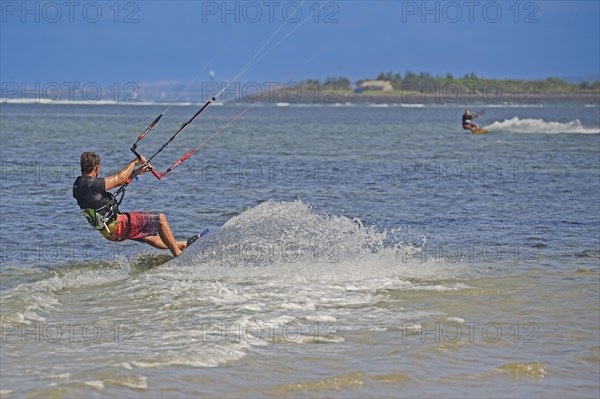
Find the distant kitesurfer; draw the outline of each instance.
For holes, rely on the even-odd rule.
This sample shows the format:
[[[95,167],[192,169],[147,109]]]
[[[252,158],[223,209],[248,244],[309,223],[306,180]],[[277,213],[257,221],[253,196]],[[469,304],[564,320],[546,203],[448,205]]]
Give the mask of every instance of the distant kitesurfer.
[[[478,117],[481,115],[479,114],[471,114],[469,110],[467,109],[466,109],[464,114],[462,117],[462,125],[464,130],[471,130],[471,132],[473,132],[477,130],[479,130],[479,126],[475,123],[473,123],[473,119]]]
[[[107,191],[126,184],[134,172],[135,166],[143,165],[135,171],[135,175],[140,175],[149,171],[151,167],[143,157],[133,160],[122,170],[117,174],[105,178],[99,177],[100,169],[100,157],[92,152],[83,152],[80,157],[81,175],[75,181],[73,187],[73,195],[87,220],[95,228],[108,240],[115,241],[133,240],[146,243],[158,249],[169,249],[174,256],[178,256],[185,248],[200,237],[197,233],[186,241],[176,241],[164,213],[151,212],[136,212],[120,213],[115,195]]]

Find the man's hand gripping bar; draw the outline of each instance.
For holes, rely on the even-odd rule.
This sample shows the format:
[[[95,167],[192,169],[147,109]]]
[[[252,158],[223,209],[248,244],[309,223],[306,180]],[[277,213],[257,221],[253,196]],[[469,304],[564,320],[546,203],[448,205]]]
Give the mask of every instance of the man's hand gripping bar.
[[[144,165],[147,166],[154,176],[159,180],[163,177],[163,173],[157,173],[148,162],[144,162]],[[130,148],[130,149],[135,155],[138,159],[142,159],[141,155],[136,151],[136,145],[135,145]]]

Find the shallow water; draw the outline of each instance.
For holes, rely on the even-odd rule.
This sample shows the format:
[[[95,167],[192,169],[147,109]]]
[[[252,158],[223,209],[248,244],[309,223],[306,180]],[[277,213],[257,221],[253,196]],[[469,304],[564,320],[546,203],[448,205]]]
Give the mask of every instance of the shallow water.
[[[600,124],[598,106],[572,104],[487,107],[481,124],[491,129],[489,135],[473,136],[459,129],[462,107],[257,106],[161,182],[146,174],[128,188],[123,210],[164,210],[179,238],[208,227],[212,232],[174,261],[166,254],[136,243],[110,244],[87,226],[70,194],[82,150],[100,152],[104,175],[114,173],[132,158],[127,148],[138,133],[163,109],[154,106],[1,104],[2,180],[0,203],[2,256],[0,271],[2,334],[1,397],[177,397],[186,396],[271,397],[395,397],[399,396],[588,397],[599,394]],[[243,106],[229,105],[211,108],[152,163],[161,171],[242,111]],[[196,108],[174,107],[139,146],[146,155],[162,143]]]

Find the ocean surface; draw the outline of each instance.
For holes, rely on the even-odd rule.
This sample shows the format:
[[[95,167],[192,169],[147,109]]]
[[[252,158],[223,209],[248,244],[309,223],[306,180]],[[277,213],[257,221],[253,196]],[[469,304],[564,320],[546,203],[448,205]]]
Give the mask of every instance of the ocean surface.
[[[211,233],[172,261],[169,254],[135,242],[109,243],[87,224],[71,195],[72,182],[79,174],[79,154],[91,150],[101,154],[103,176],[114,174],[133,158],[129,148],[139,134],[165,107],[148,105],[111,105],[1,104],[0,273],[1,316],[0,397],[172,398],[177,397],[598,397],[600,393],[600,104],[476,105],[471,110],[486,109],[478,122],[491,131],[486,135],[468,135],[459,124],[465,105],[407,107],[388,105],[257,105],[161,181],[146,173],[128,187],[121,209],[165,212],[178,239],[209,228]],[[163,170],[232,120],[246,105],[212,106],[152,162],[156,169]],[[199,107],[174,105],[137,148],[146,156],[158,148]]]

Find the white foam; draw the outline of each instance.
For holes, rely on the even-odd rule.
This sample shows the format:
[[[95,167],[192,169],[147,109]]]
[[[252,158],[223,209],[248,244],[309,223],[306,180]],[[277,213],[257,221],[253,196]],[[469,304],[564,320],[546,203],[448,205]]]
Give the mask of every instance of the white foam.
[[[188,347],[179,351],[169,350],[164,350],[147,354],[143,359],[130,361],[130,363],[135,366],[141,368],[160,368],[168,366],[212,367],[217,367],[230,361],[242,359],[246,354],[245,349],[250,345],[238,343],[215,344],[211,342],[207,342],[201,346],[190,348]]]
[[[105,384],[110,385],[116,385],[134,389],[144,390],[148,389],[147,377],[143,376],[132,375],[130,376],[119,377],[113,378],[109,378],[99,382],[103,385]]]
[[[364,226],[360,221],[343,216],[320,214],[301,202],[269,202],[258,205],[231,219],[208,239],[168,264],[144,274],[145,280],[136,283],[169,305],[160,306],[156,316],[160,319],[170,319],[174,311],[201,306],[202,312],[187,313],[199,323],[225,323],[227,328],[251,326],[249,334],[257,337],[257,342],[247,342],[251,346],[270,343],[309,344],[320,342],[340,342],[340,334],[323,331],[324,326],[350,329],[387,329],[406,322],[435,316],[429,313],[416,313],[411,309],[398,310],[377,308],[372,305],[389,299],[390,291],[459,291],[470,286],[454,280],[469,275],[468,267],[455,262],[420,258],[420,246],[402,242],[400,232]],[[209,360],[181,360],[195,366],[210,367],[236,359],[216,356]],[[297,339],[287,339],[285,334],[296,329],[303,331]],[[207,336],[212,342],[220,340],[220,328]],[[156,281],[171,282],[169,288],[156,286]],[[179,341],[184,337],[170,334],[167,341]],[[256,325],[264,326],[261,335],[253,332]],[[257,248],[262,248],[264,256],[256,256]],[[243,248],[247,245],[250,255],[245,256]],[[288,248],[289,254],[281,253],[281,248]],[[200,298],[191,303],[190,298]]]
[[[389,103],[370,103],[369,102],[368,107],[379,108],[387,108],[391,106]]]
[[[308,315],[310,316],[306,316],[306,320],[311,321],[323,322],[327,322],[332,323],[337,321],[336,317],[331,316],[327,315]]]
[[[85,381],[85,385],[93,388],[101,390],[104,389],[104,385],[103,381],[99,380],[91,380],[89,381]]]
[[[455,280],[468,276],[468,267],[457,263],[421,259],[419,245],[402,242],[402,232],[366,226],[357,219],[320,213],[300,201],[287,202],[264,202],[231,219],[221,228],[166,264],[132,275],[125,274],[118,263],[103,267],[96,265],[79,265],[65,268],[47,279],[17,287],[3,297],[13,311],[15,302],[26,303],[32,313],[14,312],[17,320],[36,319],[45,315],[53,323],[59,315],[74,323],[91,320],[110,329],[121,316],[124,305],[131,318],[123,326],[150,326],[137,329],[132,337],[129,329],[123,329],[123,338],[133,337],[136,350],[125,358],[118,355],[120,348],[107,346],[101,357],[123,371],[139,368],[161,368],[171,366],[216,367],[238,361],[257,345],[308,345],[343,341],[343,331],[368,330],[383,331],[413,320],[418,321],[437,316],[433,311],[412,309],[410,305],[383,307],[377,305],[383,301],[392,301],[404,291],[444,291],[465,289],[467,285]],[[70,300],[74,292],[87,300],[82,304]],[[144,381],[133,380],[130,385],[144,390]],[[104,386],[125,383],[102,379]],[[100,389],[95,377],[87,380]]]
[[[333,284],[345,291],[359,291],[364,289],[412,285],[406,278],[433,280],[461,276],[466,269],[458,264],[452,265],[445,262],[423,261],[418,258],[420,247],[402,242],[393,236],[398,233],[364,226],[360,221],[343,216],[321,215],[300,201],[288,202],[268,201],[248,210],[242,214],[231,219],[218,231],[200,245],[196,245],[168,264],[170,269],[190,273],[186,268],[199,269],[191,273],[201,273],[218,285],[220,280],[225,277],[256,280],[277,281],[281,280],[297,285],[310,281]],[[216,297],[221,301],[233,301],[243,293],[231,292],[230,285],[219,286]]]
[[[398,105],[403,108],[424,108],[425,106],[425,104],[419,103],[412,104],[408,103],[402,103]]]
[[[584,127],[578,119],[572,121],[566,122],[546,121],[542,119],[537,119],[529,118],[521,119],[518,117],[513,117],[513,118],[499,122],[495,122],[485,127],[485,129],[496,132],[523,133],[534,133],[551,134],[568,133],[591,134],[600,134],[600,127],[588,128]]]
[[[18,285],[2,294],[1,299],[5,305],[2,311],[2,316],[12,322],[28,324],[32,322],[43,322],[47,320],[39,313],[55,311],[62,306],[57,296],[58,292],[72,288],[93,287],[121,280],[128,276],[123,270],[123,263],[127,263],[127,259],[122,256],[117,259],[117,265],[121,268],[95,266],[82,268],[80,266],[70,267],[52,272],[51,277],[30,283],[29,282]]]
[[[71,378],[72,376],[72,374],[67,372],[68,373],[64,373],[55,375],[51,375],[47,376],[50,378],[61,379],[67,380]]]

